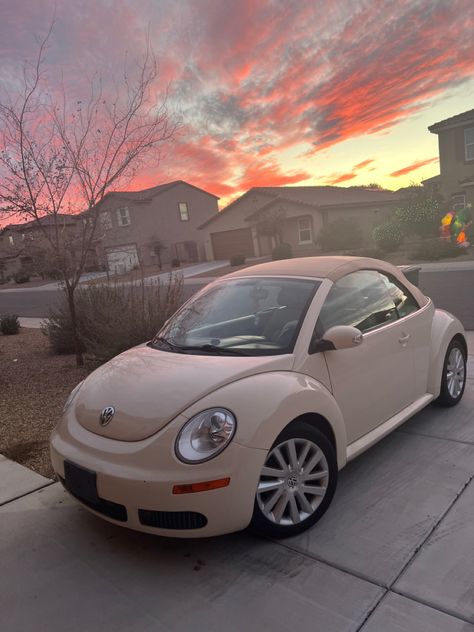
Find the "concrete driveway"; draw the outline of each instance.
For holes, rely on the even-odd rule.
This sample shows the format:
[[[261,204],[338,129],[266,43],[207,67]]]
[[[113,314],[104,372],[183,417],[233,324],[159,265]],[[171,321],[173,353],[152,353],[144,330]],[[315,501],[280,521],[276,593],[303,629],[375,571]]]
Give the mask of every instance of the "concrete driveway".
[[[7,461],[0,459],[0,625],[2,632],[165,631],[247,632],[309,630],[317,632],[466,632],[474,628],[474,374],[474,355],[470,356],[470,377],[462,404],[452,409],[427,408],[342,471],[333,505],[319,524],[303,535],[280,542],[266,541],[245,533],[202,541],[167,540],[118,528],[90,515],[65,493],[61,486]],[[474,334],[470,334],[470,350],[474,352]]]

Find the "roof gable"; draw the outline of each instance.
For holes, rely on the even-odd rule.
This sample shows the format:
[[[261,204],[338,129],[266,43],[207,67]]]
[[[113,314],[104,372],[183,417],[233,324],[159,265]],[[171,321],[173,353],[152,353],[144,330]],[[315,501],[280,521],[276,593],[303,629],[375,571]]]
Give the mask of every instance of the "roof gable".
[[[247,215],[246,219],[250,218],[261,211],[263,207],[268,207],[270,202],[278,200],[295,203],[314,208],[329,208],[333,206],[358,206],[366,204],[374,204],[393,201],[397,201],[400,197],[394,192],[389,190],[371,189],[363,187],[310,186],[283,186],[281,187],[253,187],[199,227],[203,228],[236,208],[239,202],[245,199],[253,193],[262,194],[270,200]]]
[[[106,199],[115,198],[119,198],[134,201],[147,201],[181,184],[192,188],[216,199],[219,199],[219,197],[194,185],[193,185],[182,180],[178,180],[166,183],[142,190],[138,191],[109,191],[104,197],[101,203]]]
[[[228,213],[233,211],[237,207],[239,203],[248,198],[251,194],[256,192],[261,193],[267,197],[271,200],[273,196],[267,192],[261,191],[254,187],[250,189],[242,195],[237,198],[230,203],[215,215],[210,218],[205,222],[198,227],[200,230],[217,219]]]
[[[427,128],[429,131],[436,134],[447,129],[448,129],[465,125],[467,123],[474,123],[474,109],[464,112],[446,119],[433,124]]]

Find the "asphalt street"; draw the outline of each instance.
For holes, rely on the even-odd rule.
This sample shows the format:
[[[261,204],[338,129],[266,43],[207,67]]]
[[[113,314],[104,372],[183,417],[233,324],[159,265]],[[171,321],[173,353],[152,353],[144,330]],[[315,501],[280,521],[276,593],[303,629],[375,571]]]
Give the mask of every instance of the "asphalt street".
[[[420,286],[423,292],[432,298],[436,306],[449,311],[459,318],[467,330],[474,330],[474,270],[429,270],[420,273]],[[36,288],[30,290],[26,289],[12,290],[0,290],[0,313],[14,313],[24,317],[47,317],[49,310],[58,300],[61,293],[57,290],[43,290]],[[196,284],[186,284],[184,289],[186,299],[205,284],[196,279]]]

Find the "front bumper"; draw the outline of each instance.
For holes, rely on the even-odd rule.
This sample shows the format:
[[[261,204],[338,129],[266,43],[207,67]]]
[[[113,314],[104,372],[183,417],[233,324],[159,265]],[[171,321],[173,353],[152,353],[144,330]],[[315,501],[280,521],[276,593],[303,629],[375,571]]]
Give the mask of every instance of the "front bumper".
[[[68,412],[51,436],[51,457],[53,468],[61,480],[65,480],[65,460],[95,473],[98,502],[80,501],[92,512],[111,522],[137,530],[172,537],[208,537],[240,530],[248,525],[252,517],[256,487],[266,455],[266,450],[245,447],[233,441],[221,454],[207,463],[192,465],[181,463],[174,454],[174,441],[181,427],[188,419],[181,415],[156,434],[142,441],[128,442],[109,439],[96,435],[79,425],[72,412]],[[172,491],[173,485],[203,482],[230,477],[230,486],[203,492],[174,495]]]

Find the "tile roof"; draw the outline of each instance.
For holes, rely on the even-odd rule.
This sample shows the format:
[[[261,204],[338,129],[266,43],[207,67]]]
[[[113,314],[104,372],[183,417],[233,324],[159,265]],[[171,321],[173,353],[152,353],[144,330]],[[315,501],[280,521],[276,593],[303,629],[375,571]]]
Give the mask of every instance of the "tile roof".
[[[56,216],[52,215],[47,215],[42,217],[38,220],[34,219],[23,223],[13,224],[9,224],[5,226],[3,230],[23,230],[36,227],[38,221],[44,226],[54,225],[56,221],[58,221],[64,224],[67,223],[74,223],[79,215],[71,214],[64,214],[58,213]]]
[[[284,186],[282,187],[253,187],[252,191],[268,193],[274,197],[281,196],[289,200],[309,203],[315,206],[350,203],[391,200],[396,196],[392,191],[376,189],[370,189],[363,187],[310,186]]]

